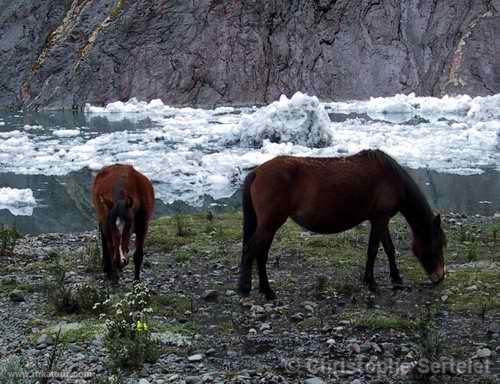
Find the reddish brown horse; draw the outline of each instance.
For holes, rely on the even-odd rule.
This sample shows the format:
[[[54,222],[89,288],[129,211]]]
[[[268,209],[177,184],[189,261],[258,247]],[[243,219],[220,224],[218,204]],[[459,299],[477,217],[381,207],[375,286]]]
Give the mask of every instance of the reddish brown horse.
[[[118,270],[128,263],[129,240],[132,233],[136,235],[134,259],[135,269],[135,280],[139,280],[140,270],[144,256],[143,247],[149,221],[153,214],[155,200],[153,187],[149,179],[129,165],[117,164],[105,167],[97,174],[92,189],[93,201],[97,214],[102,242],[103,261],[104,271],[110,279],[116,282],[118,278]]]
[[[274,299],[275,295],[269,284],[266,268],[268,253],[275,233],[289,217],[306,229],[319,233],[338,233],[349,229],[366,220],[371,222],[366,268],[364,280],[371,290],[377,290],[373,272],[375,260],[380,242],[388,256],[392,281],[396,286],[402,283],[395,259],[395,251],[388,228],[389,220],[399,212],[406,218],[413,232],[413,251],[432,281],[438,283],[445,277],[446,271],[443,256],[446,239],[441,227],[440,216],[435,216],[420,189],[404,169],[391,157],[379,150],[366,150],[352,156],[335,158],[307,158],[279,156],[263,164],[251,172],[246,178],[243,189],[244,234],[239,289],[242,295],[248,295],[251,290],[251,272],[253,260],[257,259],[260,287],[260,291],[265,294],[267,299]]]

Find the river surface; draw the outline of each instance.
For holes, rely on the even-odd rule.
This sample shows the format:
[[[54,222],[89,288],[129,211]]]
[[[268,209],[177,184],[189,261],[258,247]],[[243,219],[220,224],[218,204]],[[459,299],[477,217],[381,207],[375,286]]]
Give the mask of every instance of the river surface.
[[[492,215],[500,211],[500,167],[498,137],[500,126],[500,97],[478,98],[464,97],[436,99],[402,95],[348,103],[320,103],[314,98],[299,94],[263,107],[226,107],[210,110],[168,107],[157,101],[143,103],[133,100],[126,103],[114,103],[105,107],[87,107],[86,113],[58,112],[42,112],[38,113],[0,112],[0,224],[13,225],[22,232],[71,232],[94,229],[95,221],[90,201],[90,186],[96,171],[105,165],[117,162],[132,164],[152,179],[158,197],[156,215],[190,212],[234,210],[240,207],[239,189],[243,178],[249,169],[279,154],[314,156],[342,156],[367,148],[379,148],[389,153],[407,168],[425,193],[434,208],[471,214]]]

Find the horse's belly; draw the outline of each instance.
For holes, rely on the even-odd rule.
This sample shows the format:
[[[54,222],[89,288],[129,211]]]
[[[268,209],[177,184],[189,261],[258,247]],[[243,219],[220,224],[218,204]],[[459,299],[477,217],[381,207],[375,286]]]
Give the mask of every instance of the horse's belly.
[[[350,229],[364,221],[366,217],[349,216],[345,216],[339,213],[338,215],[333,214],[331,215],[303,213],[299,212],[291,217],[294,221],[302,227],[310,231],[317,233],[339,233]]]

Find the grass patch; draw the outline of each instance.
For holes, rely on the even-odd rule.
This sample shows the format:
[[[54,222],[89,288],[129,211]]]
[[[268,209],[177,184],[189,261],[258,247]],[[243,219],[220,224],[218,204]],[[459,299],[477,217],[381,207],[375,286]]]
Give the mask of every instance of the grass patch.
[[[241,213],[234,213],[219,215],[215,217],[206,214],[178,215],[171,217],[163,217],[152,222],[150,232],[147,241],[147,246],[155,248],[163,252],[170,252],[179,248],[183,247],[188,250],[201,252],[203,251],[217,254],[221,242],[232,242],[241,241],[242,225]]]
[[[184,316],[187,311],[192,311],[192,300],[190,296],[182,295],[180,294],[176,295],[173,294],[169,295],[155,295],[151,297],[151,306],[155,312],[171,318],[175,318],[180,316]]]
[[[0,256],[12,255],[17,242],[22,237],[18,231],[14,228],[10,228],[6,227],[2,224],[0,227]]]
[[[60,331],[59,340],[62,344],[75,343],[83,343],[91,341],[97,336],[103,333],[104,325],[92,320],[59,324],[44,329],[32,335],[32,341],[35,342],[41,334],[46,334],[55,338]]]
[[[410,330],[415,329],[418,323],[413,320],[405,319],[396,314],[379,312],[379,311],[369,313],[360,313],[352,314],[351,318],[354,320],[354,325],[360,327],[365,328],[371,330],[388,330],[392,329],[397,330]]]
[[[497,295],[500,285],[500,271],[496,270],[481,270],[473,268],[464,268],[456,271],[450,272],[448,277],[445,281],[446,292],[449,297],[447,301],[449,309],[458,312],[471,312],[482,315],[490,311],[500,309],[500,299]]]
[[[12,277],[13,278],[4,278],[4,279],[0,281],[0,293],[8,294],[14,290],[19,290],[27,293],[31,293],[34,291],[33,286],[27,283],[22,283],[18,282],[16,278]]]
[[[184,323],[179,323],[169,324],[161,323],[163,324],[158,324],[157,329],[158,333],[162,333],[173,334],[188,337],[192,337],[200,331],[194,322],[186,322]]]

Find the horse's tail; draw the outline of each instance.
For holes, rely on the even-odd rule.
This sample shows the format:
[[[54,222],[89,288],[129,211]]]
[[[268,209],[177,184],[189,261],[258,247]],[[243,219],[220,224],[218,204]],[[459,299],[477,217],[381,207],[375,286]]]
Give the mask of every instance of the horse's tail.
[[[243,250],[253,236],[256,230],[257,224],[257,218],[255,210],[253,204],[251,196],[251,186],[256,176],[255,171],[251,171],[246,177],[244,181],[243,188],[242,204],[243,214]]]

